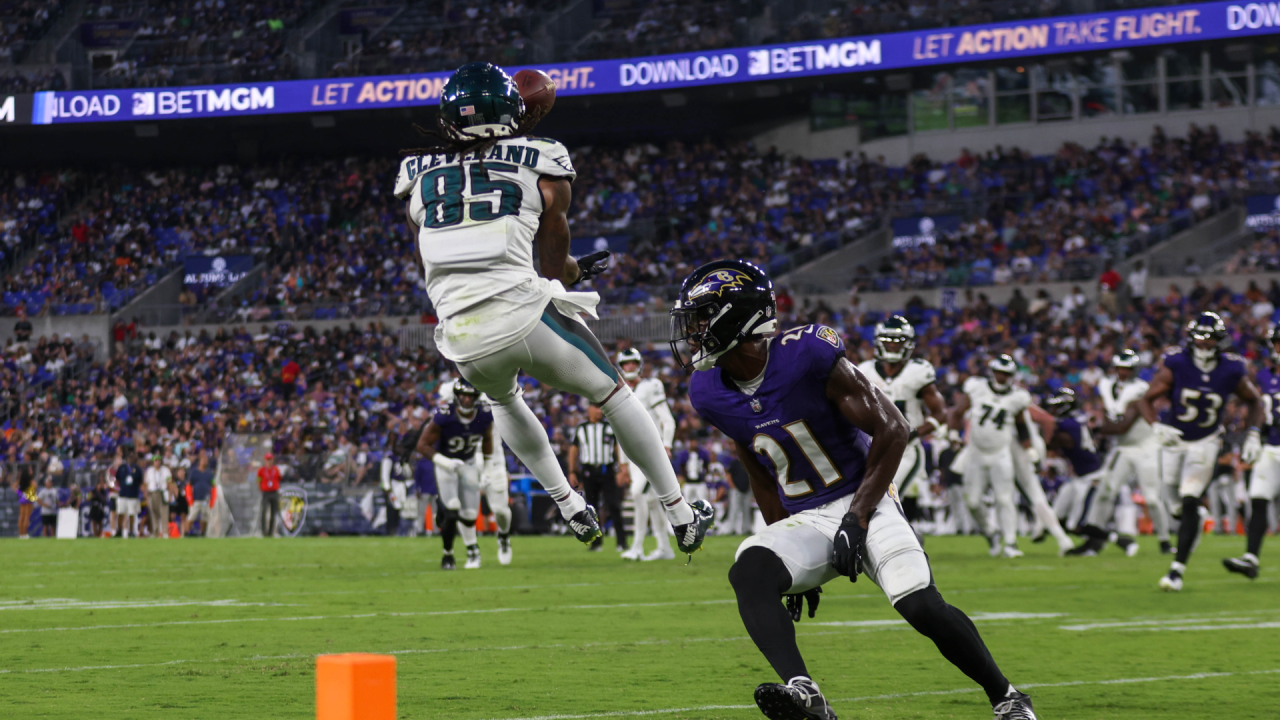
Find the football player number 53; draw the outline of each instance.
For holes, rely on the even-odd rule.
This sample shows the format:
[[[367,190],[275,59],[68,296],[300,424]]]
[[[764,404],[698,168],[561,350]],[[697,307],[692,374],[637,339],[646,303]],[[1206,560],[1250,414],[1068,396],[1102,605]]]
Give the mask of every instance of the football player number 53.
[[[768,435],[760,434],[753,439],[752,447],[756,452],[768,456],[774,466],[778,481],[786,497],[793,498],[805,496],[814,491],[813,485],[805,480],[792,480],[791,475],[792,460],[779,442]],[[801,420],[782,427],[792,437],[804,458],[813,468],[826,487],[842,479],[841,474],[821,447],[805,422]]]
[[[1180,394],[1179,404],[1184,408],[1183,412],[1175,416],[1177,420],[1184,423],[1193,423],[1202,412],[1204,417],[1197,423],[1199,427],[1206,428],[1213,427],[1217,422],[1219,410],[1223,404],[1223,399],[1219,394],[1188,388],[1183,388]],[[1202,398],[1206,407],[1200,407],[1192,403]]]

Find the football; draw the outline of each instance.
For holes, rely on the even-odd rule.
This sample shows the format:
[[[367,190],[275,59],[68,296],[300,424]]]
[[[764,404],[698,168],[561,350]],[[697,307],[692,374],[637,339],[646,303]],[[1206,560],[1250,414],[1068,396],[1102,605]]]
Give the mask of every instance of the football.
[[[540,115],[544,115],[550,111],[556,99],[556,84],[544,71],[533,69],[525,69],[516,73],[513,79],[526,106],[526,113],[532,114],[536,110],[540,111]]]

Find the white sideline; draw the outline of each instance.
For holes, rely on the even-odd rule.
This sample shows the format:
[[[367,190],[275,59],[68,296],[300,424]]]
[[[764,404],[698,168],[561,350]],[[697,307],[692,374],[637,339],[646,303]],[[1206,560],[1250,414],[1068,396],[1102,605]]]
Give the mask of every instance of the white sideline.
[[[1178,680],[1195,680],[1212,678],[1274,674],[1280,673],[1280,669],[1256,671],[1209,673],[1156,677],[1071,681],[1055,683],[1036,683],[1018,684],[1023,689],[1067,687],[1089,685],[1107,685],[1158,682]],[[634,717],[714,710],[756,710],[756,705],[710,705],[680,708],[577,714],[558,714],[517,718],[495,718],[491,720],[584,720],[589,718]],[[890,694],[834,699],[832,703],[845,703],[904,698],[974,693],[981,692],[980,688],[973,687],[948,690]]]

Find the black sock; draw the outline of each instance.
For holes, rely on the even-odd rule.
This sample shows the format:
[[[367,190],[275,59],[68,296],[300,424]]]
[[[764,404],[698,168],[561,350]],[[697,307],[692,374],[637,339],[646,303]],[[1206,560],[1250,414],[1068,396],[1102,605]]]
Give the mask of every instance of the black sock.
[[[1011,685],[999,669],[972,622],[962,611],[946,603],[933,585],[900,599],[895,608],[914,629],[934,642],[944,657],[983,688],[993,706],[1004,699]]]
[[[1189,558],[1200,528],[1200,519],[1199,512],[1200,502],[1198,498],[1186,496],[1182,498],[1182,514],[1178,534],[1178,545],[1175,558],[1177,562],[1185,565]]]
[[[442,523],[440,528],[444,554],[452,554],[455,540],[458,533],[456,516],[452,513],[448,513],[442,517]]]
[[[768,549],[757,546],[746,549],[730,569],[729,579],[734,589],[743,623],[752,639],[784,683],[797,676],[809,676],[796,642],[794,626],[790,616],[780,600],[782,595],[792,584],[791,575],[779,557]]]
[[[1267,529],[1269,518],[1269,500],[1254,497],[1251,501],[1251,514],[1247,534],[1247,552],[1252,554],[1256,557],[1260,556],[1260,551]]]
[[[1100,540],[1104,542],[1109,538],[1109,534],[1106,530],[1095,525],[1085,524],[1081,524],[1078,528],[1079,533],[1086,536],[1091,539]]]

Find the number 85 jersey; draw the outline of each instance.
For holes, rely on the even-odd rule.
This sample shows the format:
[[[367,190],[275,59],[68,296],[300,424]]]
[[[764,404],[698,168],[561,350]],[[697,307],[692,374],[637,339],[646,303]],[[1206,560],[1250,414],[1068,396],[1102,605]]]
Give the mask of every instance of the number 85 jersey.
[[[1168,415],[1168,424],[1182,431],[1184,441],[1196,441],[1215,434],[1221,426],[1222,414],[1226,400],[1233,394],[1247,371],[1244,359],[1235,353],[1223,352],[1212,370],[1205,372],[1196,366],[1190,353],[1181,348],[1174,348],[1165,352],[1162,362],[1172,373],[1172,386],[1169,394],[1171,405]]]
[[[483,150],[463,154],[445,153],[404,158],[394,187],[397,197],[408,192],[410,218],[419,226],[418,245],[424,264],[427,292],[440,318],[436,337],[446,358],[459,362],[471,360],[521,340],[535,326],[551,296],[551,283],[536,272],[533,260],[534,239],[544,207],[538,180],[544,177],[572,180],[577,176],[565,147],[557,141],[530,137],[503,138]]]

